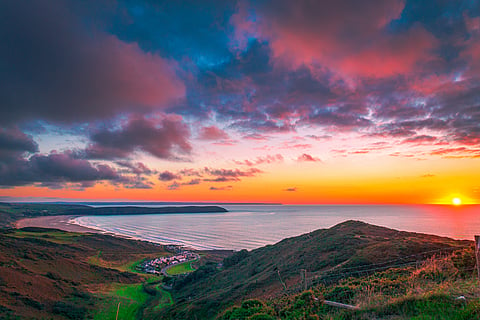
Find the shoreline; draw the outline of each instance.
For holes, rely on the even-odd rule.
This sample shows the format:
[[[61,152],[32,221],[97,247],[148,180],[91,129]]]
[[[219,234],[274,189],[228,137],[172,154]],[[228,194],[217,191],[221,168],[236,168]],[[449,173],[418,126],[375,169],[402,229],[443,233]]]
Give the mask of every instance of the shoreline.
[[[80,217],[80,215],[57,215],[55,216],[45,216],[30,218],[24,218],[19,220],[15,222],[15,228],[20,229],[26,227],[52,228],[70,232],[92,233],[111,234],[100,230],[83,226],[70,222],[72,219]]]

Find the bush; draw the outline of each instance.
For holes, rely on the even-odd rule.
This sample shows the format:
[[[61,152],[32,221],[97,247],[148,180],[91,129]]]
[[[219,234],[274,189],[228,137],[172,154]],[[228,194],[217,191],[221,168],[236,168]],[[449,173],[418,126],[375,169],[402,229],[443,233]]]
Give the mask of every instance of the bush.
[[[231,256],[224,259],[223,262],[223,266],[226,268],[233,266],[237,264],[241,261],[249,256],[249,252],[247,250],[243,249],[235,253]]]
[[[58,301],[53,305],[52,312],[59,315],[62,315],[70,319],[78,320],[82,319],[86,319],[85,318],[87,314],[87,309],[84,307],[75,305],[75,304],[68,302]]]

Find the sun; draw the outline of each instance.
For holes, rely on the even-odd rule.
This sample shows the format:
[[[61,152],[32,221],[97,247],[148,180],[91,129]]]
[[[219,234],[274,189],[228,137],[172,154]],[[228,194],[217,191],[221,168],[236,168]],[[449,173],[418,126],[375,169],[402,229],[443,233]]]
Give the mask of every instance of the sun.
[[[456,197],[452,199],[452,204],[456,206],[458,206],[462,204],[462,200],[460,198]]]

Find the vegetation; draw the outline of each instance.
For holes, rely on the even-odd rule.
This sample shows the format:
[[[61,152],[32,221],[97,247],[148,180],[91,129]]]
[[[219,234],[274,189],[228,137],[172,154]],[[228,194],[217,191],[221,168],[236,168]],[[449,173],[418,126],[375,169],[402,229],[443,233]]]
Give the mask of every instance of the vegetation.
[[[103,295],[103,299],[99,300],[101,302],[96,306],[97,311],[94,316],[94,319],[116,319],[117,307],[119,312],[118,315],[119,319],[136,319],[139,311],[147,301],[148,295],[143,289],[142,284],[131,284],[129,285],[122,285],[118,287],[114,287],[111,291]]]
[[[6,236],[18,238],[40,239],[55,243],[62,244],[68,244],[72,243],[78,239],[78,238],[84,236],[81,233],[67,232],[59,230],[53,230],[33,228],[24,228],[21,230],[16,230],[6,234]]]
[[[0,231],[0,294],[0,318],[9,318],[22,319],[27,318],[64,319],[83,319],[100,311],[108,314],[112,304],[121,299],[125,314],[135,315],[144,309],[146,303],[157,298],[157,289],[152,297],[145,288],[159,286],[158,277],[145,285],[145,276],[129,271],[133,264],[146,256],[158,256],[166,254],[164,247],[155,244],[98,234],[86,234],[70,233],[53,229],[28,228],[17,230]],[[159,293],[158,297],[164,297],[163,293]]]
[[[321,284],[313,286],[311,290],[276,298],[272,298],[256,302],[253,307],[251,303],[245,305],[246,300],[240,304],[229,309],[217,317],[222,320],[237,319],[257,319],[261,314],[263,319],[315,319],[456,319],[480,319],[480,290],[473,266],[472,258],[464,261],[464,257],[473,258],[473,248],[465,248],[443,257],[432,257],[417,267],[392,268],[366,276],[346,278],[334,284]],[[323,304],[324,299],[351,304],[358,306],[359,310],[347,310],[330,307]]]
[[[175,265],[171,267],[166,270],[168,274],[173,276],[176,275],[189,273],[194,271],[195,270],[192,266],[192,261],[188,261],[186,262],[180,263]]]
[[[164,312],[164,317],[190,319],[198,318],[212,319],[227,308],[245,299],[258,298],[270,299],[277,296],[294,294],[303,288],[300,271],[307,270],[310,288],[320,285],[329,286],[347,298],[353,296],[345,287],[337,286],[340,281],[350,277],[361,278],[373,273],[382,271],[398,265],[407,267],[435,255],[442,256],[471,245],[470,241],[458,241],[441,237],[398,231],[355,221],[348,221],[328,229],[319,230],[300,236],[286,239],[274,245],[264,247],[248,252],[240,252],[224,260],[223,269],[219,270],[216,266],[203,266],[183,279],[177,280],[172,293],[176,304]]]
[[[198,269],[183,276],[170,276],[146,275],[138,272],[135,267],[142,259],[167,254],[161,245],[98,234],[69,233],[53,229],[30,228],[0,232],[0,318],[28,319],[33,318],[60,319],[115,319],[119,302],[119,319],[368,319],[480,319],[480,287],[476,276],[475,261],[472,242],[398,231],[350,221],[331,228],[284,240],[277,244],[251,251],[202,253],[202,260],[194,262]],[[333,308],[325,304],[326,300],[357,306],[355,310]],[[192,266],[188,263],[176,265],[173,273],[189,271]]]

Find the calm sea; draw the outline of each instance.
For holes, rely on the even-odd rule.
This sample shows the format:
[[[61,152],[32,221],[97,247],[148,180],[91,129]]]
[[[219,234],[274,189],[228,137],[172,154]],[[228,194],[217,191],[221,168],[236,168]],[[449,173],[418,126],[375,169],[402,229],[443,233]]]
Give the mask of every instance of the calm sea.
[[[457,207],[445,205],[387,206],[379,205],[228,205],[221,205],[230,211],[225,213],[144,215],[100,216],[87,216],[76,218],[74,222],[81,225],[139,239],[165,244],[178,244],[199,249],[252,249],[269,244],[273,244],[285,238],[295,236],[322,228],[327,228],[347,220],[358,220],[373,224],[401,230],[432,234],[461,239],[473,239],[473,234],[480,234],[480,205],[466,205]]]

